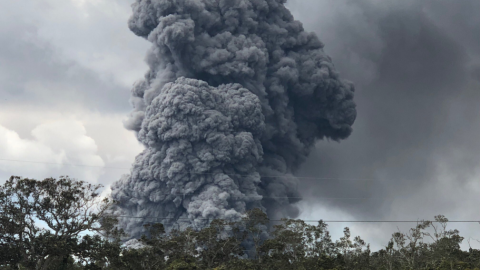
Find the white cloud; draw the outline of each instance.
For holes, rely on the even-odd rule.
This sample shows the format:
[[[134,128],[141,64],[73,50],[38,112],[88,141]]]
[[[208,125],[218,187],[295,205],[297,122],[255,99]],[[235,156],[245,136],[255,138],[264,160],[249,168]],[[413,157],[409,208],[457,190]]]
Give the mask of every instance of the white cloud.
[[[0,161],[0,175],[3,181],[12,175],[41,179],[47,177],[57,177],[61,175],[68,175],[74,178],[94,183],[101,183],[107,187],[113,182],[119,179],[122,174],[127,173],[135,157],[143,148],[136,139],[133,133],[126,130],[123,126],[122,121],[123,115],[112,115],[96,113],[80,112],[65,114],[53,112],[35,110],[27,111],[10,109],[0,112],[0,159],[39,162],[35,163],[11,161]],[[13,123],[19,119],[23,119],[25,124],[19,123]],[[21,129],[21,135],[14,130]],[[73,165],[86,165],[84,166],[70,166]]]
[[[49,162],[57,163],[61,163],[64,158],[63,153],[55,153],[51,148],[36,141],[21,139],[15,131],[9,130],[2,126],[0,126],[0,147],[2,155],[1,159],[24,160],[35,160],[39,161],[45,158],[47,158]],[[44,175],[48,170],[48,165],[42,164],[31,164],[25,165],[25,163],[11,162],[2,161],[0,163],[0,170],[3,176],[6,174],[15,174],[34,173]],[[59,167],[58,165],[54,167]]]
[[[0,163],[0,170],[3,176],[10,175],[20,175],[25,177],[40,178],[55,176],[49,174],[55,171],[62,171],[64,166],[58,164],[86,164],[99,167],[79,170],[75,169],[79,178],[96,182],[102,173],[101,169],[105,164],[101,157],[97,154],[97,147],[94,140],[86,135],[85,129],[81,122],[77,121],[57,121],[39,124],[31,133],[34,139],[23,139],[15,132],[0,125],[0,143],[2,151],[1,159],[15,160],[17,161],[7,161],[5,160]]]
[[[97,150],[98,148],[94,140],[86,135],[86,130],[82,123],[78,121],[65,120],[61,121],[43,123],[31,131],[36,140],[43,145],[48,145],[54,152],[63,152],[66,161],[69,163],[74,163],[87,164],[91,166],[104,166],[105,164],[103,160],[97,155]]]

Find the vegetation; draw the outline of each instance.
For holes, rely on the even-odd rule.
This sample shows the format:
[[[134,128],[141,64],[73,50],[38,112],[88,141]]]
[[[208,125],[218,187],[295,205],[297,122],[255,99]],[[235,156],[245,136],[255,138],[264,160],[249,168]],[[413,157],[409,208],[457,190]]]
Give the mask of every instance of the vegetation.
[[[138,239],[141,247],[135,249],[124,246],[121,240],[127,236],[115,227],[117,219],[107,215],[106,211],[112,202],[99,198],[98,189],[102,186],[95,186],[65,177],[58,179],[49,178],[42,181],[12,177],[0,189],[0,269],[147,269],[186,270],[203,269],[230,270],[259,269],[286,270],[317,269],[321,270],[366,269],[377,269],[381,270],[406,269],[444,270],[461,269],[480,270],[480,250],[461,251],[460,244],[464,238],[460,236],[458,230],[447,230],[448,219],[440,215],[435,217],[435,222],[422,221],[406,233],[394,232],[386,247],[376,252],[371,252],[369,246],[359,236],[352,238],[348,227],[344,229],[344,236],[333,242],[325,222],[320,221],[315,226],[300,220],[285,219],[272,227],[266,215],[259,208],[248,212],[242,220],[235,222],[213,220],[209,227],[199,230],[190,229],[166,233],[162,224],[146,224],[147,234]]]

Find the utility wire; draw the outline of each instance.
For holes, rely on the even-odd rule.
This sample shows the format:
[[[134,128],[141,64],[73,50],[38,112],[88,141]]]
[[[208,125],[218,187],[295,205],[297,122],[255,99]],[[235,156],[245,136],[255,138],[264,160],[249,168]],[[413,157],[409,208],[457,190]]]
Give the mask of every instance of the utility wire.
[[[244,195],[246,196],[238,195],[230,195],[230,197],[235,198],[255,198],[260,197],[263,199],[306,199],[303,197],[296,197],[294,196],[290,197],[286,196],[280,197],[274,196],[252,195]],[[315,199],[339,200],[371,200],[369,199],[378,200],[384,200],[387,198],[373,197],[315,197]],[[164,195],[169,196],[167,195],[180,196],[192,196],[197,195],[199,194],[185,193],[186,194],[180,193],[155,193],[155,195]]]
[[[344,223],[342,222],[351,223],[412,223],[423,222],[428,220],[385,220],[347,220],[322,220],[323,222],[328,223]],[[169,219],[174,219],[176,218],[163,217],[145,216],[147,217],[125,216],[109,216],[112,217],[131,218],[146,219],[148,218],[164,220]],[[480,220],[463,220],[457,221],[449,220],[448,223],[480,223]],[[279,219],[270,219],[269,222],[279,222],[285,220]],[[300,220],[306,222],[319,222],[320,220]],[[207,218],[196,218],[193,220],[214,220]],[[178,218],[175,220],[190,220],[192,219],[186,218]],[[428,221],[434,223],[440,222],[442,221]]]

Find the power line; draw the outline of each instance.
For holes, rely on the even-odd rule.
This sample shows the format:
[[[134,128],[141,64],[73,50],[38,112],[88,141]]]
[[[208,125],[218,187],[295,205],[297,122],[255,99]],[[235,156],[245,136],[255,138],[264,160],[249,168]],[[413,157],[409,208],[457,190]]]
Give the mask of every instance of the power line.
[[[440,222],[444,222],[442,221],[415,220],[357,220],[322,220],[323,222],[328,223],[344,223],[342,222],[349,223],[405,223],[430,222],[435,223]],[[177,219],[169,217],[160,217],[148,216],[144,217],[128,216],[110,216],[112,217],[131,218],[146,219],[150,218],[164,220],[170,219],[181,220],[193,220],[188,218],[177,218]],[[449,220],[448,223],[480,223],[480,220],[466,220],[454,221]],[[281,219],[271,219],[267,221],[277,222],[286,221]],[[194,220],[214,220],[210,218],[196,218]],[[319,222],[320,220],[300,220],[306,222]]]
[[[0,161],[14,162],[31,163],[38,164],[61,165],[70,166],[95,168],[114,169],[129,170],[130,168],[123,167],[101,166],[88,165],[80,164],[60,163],[50,162],[30,161],[24,160],[4,159],[0,159]],[[262,178],[293,178],[297,179],[320,180],[330,180],[363,181],[369,181],[375,179],[357,178],[347,178],[325,177],[309,177],[282,175],[261,175]],[[218,173],[188,173],[195,175],[218,175]],[[236,176],[244,177],[248,177],[252,175],[246,175],[236,174]]]
[[[228,197],[239,198],[253,198],[260,197],[263,199],[306,199],[303,197],[296,197],[294,196],[290,197],[286,196],[280,197],[274,196],[252,195],[244,195],[246,196],[238,195],[231,195]],[[371,197],[315,197],[315,199],[337,200],[371,200],[369,199],[378,200],[384,200],[387,198]],[[185,196],[189,196],[198,195],[200,194],[184,193],[186,194],[180,193],[176,194],[168,193],[155,193],[155,195],[162,195]]]

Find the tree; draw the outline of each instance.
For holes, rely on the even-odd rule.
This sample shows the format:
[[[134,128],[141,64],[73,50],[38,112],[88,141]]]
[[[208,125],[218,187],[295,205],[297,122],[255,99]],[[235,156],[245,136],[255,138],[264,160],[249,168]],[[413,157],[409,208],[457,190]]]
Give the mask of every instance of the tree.
[[[424,243],[423,238],[426,234],[425,229],[431,225],[431,221],[420,221],[415,228],[411,228],[408,233],[405,234],[399,231],[393,234],[391,241],[396,245],[398,257],[403,269],[420,269],[422,263],[421,259],[425,259],[424,255],[428,248],[428,244]]]
[[[166,232],[162,224],[145,224],[146,234],[134,241],[140,241],[140,248],[134,249],[121,245],[126,236],[122,229],[117,228],[118,222],[114,216],[107,215],[106,210],[113,204],[107,199],[101,200],[97,191],[101,187],[63,177],[58,180],[51,178],[40,181],[12,176],[0,189],[0,270],[22,269],[77,270],[131,270],[135,269],[156,270],[198,270],[202,269],[217,270],[304,270],[308,269],[329,270],[369,269],[390,270],[422,269],[427,270],[480,269],[480,251],[470,248],[469,253],[459,249],[463,239],[457,230],[447,230],[448,219],[441,215],[435,216],[435,221],[421,221],[406,233],[396,232],[383,250],[371,254],[369,246],[359,236],[352,238],[348,227],[344,229],[344,236],[333,243],[325,222],[320,220],[317,225],[311,225],[302,220],[284,219],[280,224],[270,227],[267,215],[258,208],[247,212],[242,220],[231,222],[219,219],[211,221],[209,226],[199,230],[189,229]]]
[[[444,215],[438,215],[434,217],[435,219],[435,223],[438,223],[438,226],[431,222],[431,226],[433,230],[433,234],[428,232],[424,233],[424,235],[429,237],[433,241],[430,245],[429,253],[427,258],[430,259],[431,264],[436,267],[440,269],[455,269],[458,264],[462,264],[460,257],[461,252],[460,245],[464,238],[460,236],[458,230],[447,230],[447,226],[448,220]]]
[[[338,250],[338,254],[337,257],[341,259],[342,266],[347,269],[370,269],[370,264],[369,260],[370,256],[370,248],[358,235],[352,240],[350,239],[351,235],[349,227],[344,227],[344,236],[336,241],[336,246]]]
[[[392,238],[385,247],[385,248],[373,253],[372,256],[372,264],[375,270],[376,269],[381,269],[390,270],[399,269],[399,263],[397,259],[397,252],[395,248],[394,247],[394,242]]]
[[[243,225],[245,234],[245,238],[250,244],[247,246],[252,246],[253,250],[251,249],[247,250],[247,254],[253,259],[259,260],[260,264],[262,259],[259,249],[264,240],[268,239],[268,230],[269,220],[267,214],[258,208],[254,208],[246,213],[246,214],[242,220]]]
[[[140,240],[145,247],[137,250],[129,250],[122,253],[126,261],[131,262],[132,260],[126,258],[136,255],[142,256],[140,269],[210,269],[221,267],[235,260],[242,255],[244,249],[241,244],[245,238],[245,234],[240,229],[235,222],[227,222],[220,219],[216,219],[211,222],[209,226],[198,231],[188,228],[182,231],[178,230],[173,230],[166,235],[162,224],[147,224],[147,235],[143,235]]]
[[[223,265],[244,254],[244,247],[242,247],[242,243],[246,235],[241,232],[241,230],[236,222],[228,222],[224,220],[218,219],[211,222],[209,226],[201,230],[197,234],[196,240],[198,255],[202,258],[201,262],[206,269],[214,268]]]
[[[82,233],[103,231],[101,221],[107,222],[103,214],[110,205],[109,199],[100,200],[98,191],[101,185],[94,185],[64,177],[59,179],[49,178],[40,181],[12,176],[5,184],[0,187],[0,266],[18,269],[73,269],[82,266],[73,260],[74,255],[84,265],[95,265],[93,253],[98,254],[91,249],[104,249],[108,243],[98,236],[94,237],[88,236],[81,237]]]
[[[327,229],[327,225],[321,220],[316,226],[307,224],[301,220],[284,219],[282,224],[274,226],[274,231],[271,233],[272,237],[264,242],[260,248],[263,255],[262,261],[264,269],[334,269],[339,245],[334,244]]]

